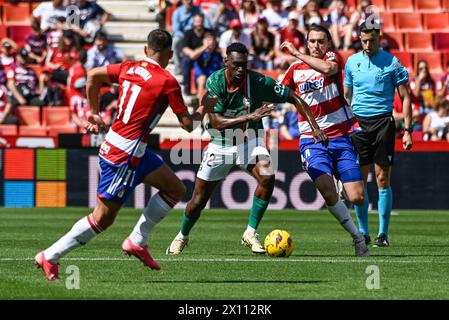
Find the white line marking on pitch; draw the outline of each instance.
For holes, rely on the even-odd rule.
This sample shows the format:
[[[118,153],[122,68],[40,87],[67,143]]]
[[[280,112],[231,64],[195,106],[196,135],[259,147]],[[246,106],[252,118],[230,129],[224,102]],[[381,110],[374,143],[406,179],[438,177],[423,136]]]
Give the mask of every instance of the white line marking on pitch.
[[[444,264],[448,264],[449,261],[439,261],[423,260],[419,261],[397,260],[373,259],[369,258],[361,259],[350,259],[346,260],[340,259],[310,259],[292,258],[284,259],[280,258],[276,259],[248,259],[226,258],[221,259],[205,258],[161,258],[163,259],[155,259],[160,262],[239,262],[260,262],[265,263],[269,262],[286,263],[383,263],[412,264],[425,263]],[[81,257],[79,258],[65,258],[61,261],[136,261],[131,258],[85,258]],[[32,261],[34,258],[0,258],[0,262],[17,261]]]

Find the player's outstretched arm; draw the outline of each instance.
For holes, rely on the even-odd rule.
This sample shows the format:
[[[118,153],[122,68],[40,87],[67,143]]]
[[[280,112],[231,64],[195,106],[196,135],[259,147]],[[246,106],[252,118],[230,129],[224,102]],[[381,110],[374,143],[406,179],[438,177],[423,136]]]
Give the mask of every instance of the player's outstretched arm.
[[[308,106],[305,101],[292,91],[290,91],[289,98],[288,102],[294,104],[298,112],[306,119],[313,131],[313,136],[316,143],[319,139],[326,147],[328,144],[328,137],[326,133],[320,129]]]
[[[86,88],[87,98],[90,110],[88,113],[87,118],[88,123],[86,125],[86,129],[90,132],[98,133],[101,128],[106,127],[104,122],[99,114],[99,93],[102,83],[110,82],[106,67],[97,67],[99,68],[94,68],[88,71],[87,76],[87,90]]]
[[[263,104],[260,108],[256,109],[253,113],[248,114],[239,116],[234,118],[226,117],[218,113],[210,113],[209,117],[212,128],[219,130],[223,130],[235,127],[250,121],[258,121],[264,117],[269,116],[274,109],[274,105],[270,104],[270,105]]]

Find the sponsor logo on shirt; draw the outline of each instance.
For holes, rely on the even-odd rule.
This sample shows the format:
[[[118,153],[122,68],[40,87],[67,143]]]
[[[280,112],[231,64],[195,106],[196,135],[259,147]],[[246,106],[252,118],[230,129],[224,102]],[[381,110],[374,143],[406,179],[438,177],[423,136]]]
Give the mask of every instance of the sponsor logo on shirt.
[[[299,89],[302,94],[305,93],[317,90],[323,88],[324,82],[324,78],[321,78],[321,79],[309,81],[307,81],[304,83],[299,85]]]

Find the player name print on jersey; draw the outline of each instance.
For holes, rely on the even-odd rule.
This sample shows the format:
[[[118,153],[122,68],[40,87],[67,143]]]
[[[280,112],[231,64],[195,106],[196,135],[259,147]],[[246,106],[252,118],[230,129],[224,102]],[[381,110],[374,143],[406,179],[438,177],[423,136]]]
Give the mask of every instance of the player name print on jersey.
[[[145,80],[143,81],[148,81],[152,76],[150,72],[146,69],[144,67],[138,66],[133,66],[125,73],[128,75],[137,75],[143,78]]]

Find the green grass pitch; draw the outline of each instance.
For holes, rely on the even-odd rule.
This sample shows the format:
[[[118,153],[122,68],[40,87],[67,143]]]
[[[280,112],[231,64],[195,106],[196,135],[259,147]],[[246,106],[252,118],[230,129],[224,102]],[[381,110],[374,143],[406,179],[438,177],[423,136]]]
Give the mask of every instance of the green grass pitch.
[[[253,254],[240,244],[240,238],[247,222],[248,212],[237,210],[205,210],[199,222],[192,231],[189,245],[181,256],[165,256],[165,249],[179,230],[181,211],[175,210],[155,228],[149,243],[151,253],[163,268],[158,272],[145,268],[139,260],[122,255],[120,248],[122,242],[132,229],[140,214],[139,210],[123,209],[114,226],[82,248],[77,249],[61,260],[60,272],[64,280],[54,283],[47,282],[42,271],[35,268],[32,259],[37,252],[48,246],[69,230],[75,221],[89,213],[85,208],[66,208],[62,209],[0,209],[0,299],[227,299],[436,299],[449,299],[449,211],[413,211],[399,210],[392,218],[390,232],[391,248],[370,248],[371,258],[356,258],[349,237],[327,210],[310,212],[288,210],[267,212],[259,228],[261,239],[273,229],[280,228],[288,230],[294,239],[295,249],[291,258],[273,258]],[[79,270],[79,289],[66,289],[69,266],[76,266]],[[369,265],[379,270],[379,289],[367,289],[367,282],[372,284]],[[377,231],[377,214],[370,214],[370,226],[373,239]]]

